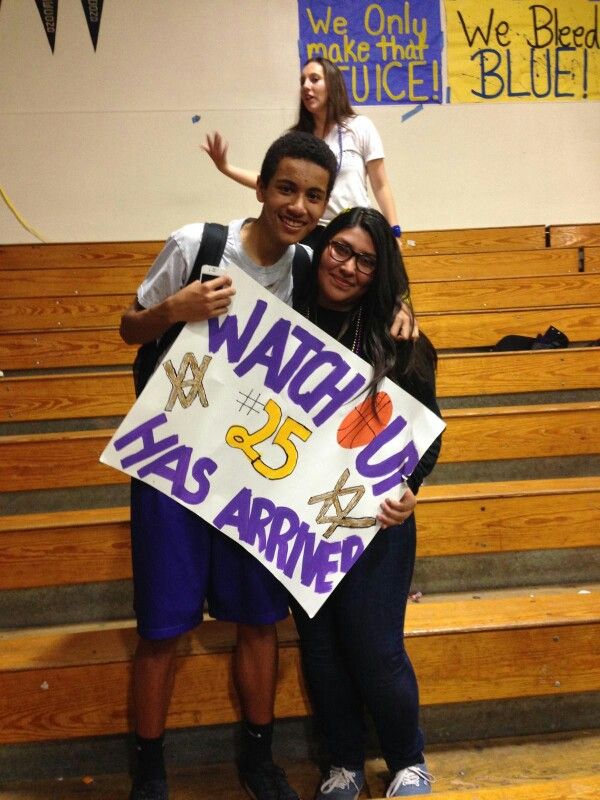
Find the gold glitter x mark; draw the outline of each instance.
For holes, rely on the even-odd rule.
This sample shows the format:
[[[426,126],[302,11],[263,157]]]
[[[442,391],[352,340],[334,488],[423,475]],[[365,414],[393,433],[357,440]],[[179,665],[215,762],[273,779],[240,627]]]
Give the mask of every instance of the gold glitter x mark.
[[[204,387],[202,382],[209,364],[213,358],[205,355],[199,366],[193,353],[188,352],[184,355],[177,373],[175,371],[171,360],[166,361],[163,366],[172,385],[171,392],[165,410],[171,411],[178,399],[183,408],[188,408],[197,396],[201,404],[205,409],[209,405]],[[192,370],[192,378],[185,379],[188,369]],[[189,389],[188,394],[185,393],[184,389]]]
[[[323,504],[316,519],[316,523],[331,523],[323,534],[323,538],[329,538],[338,527],[355,528],[367,528],[373,526],[376,521],[373,517],[352,518],[348,515],[360,501],[365,491],[364,486],[344,487],[350,473],[346,468],[336,483],[333,490],[310,498],[307,503],[312,504],[322,502]],[[352,496],[346,506],[342,508],[339,497],[351,494]],[[336,512],[335,516],[327,514],[332,505]]]

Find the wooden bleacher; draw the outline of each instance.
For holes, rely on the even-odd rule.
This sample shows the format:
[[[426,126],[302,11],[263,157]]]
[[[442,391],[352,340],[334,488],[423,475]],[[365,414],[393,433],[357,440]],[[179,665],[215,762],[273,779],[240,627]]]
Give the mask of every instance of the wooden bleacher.
[[[578,595],[576,590],[544,589],[476,599],[469,595],[443,595],[411,606],[407,624],[408,648],[419,678],[421,703],[428,705],[547,695],[553,697],[598,687],[600,679],[600,609],[597,584],[589,595]],[[7,743],[67,739],[124,732],[130,725],[130,662],[136,639],[132,622],[115,622],[102,625],[74,625],[38,630],[16,631],[5,635],[0,660],[0,685],[3,720],[0,742]],[[182,640],[175,691],[169,717],[172,728],[232,722],[239,716],[228,666],[234,639],[232,626],[214,621]],[[309,713],[301,679],[296,634],[291,619],[279,625],[280,643],[279,688],[276,703],[277,717],[297,717]],[[41,679],[52,687],[52,695],[40,690]],[[451,656],[452,670],[445,666]]]
[[[443,412],[448,425],[439,466],[464,465],[464,481],[430,483],[422,489],[417,513],[420,558],[439,559],[495,554],[579,550],[584,554],[596,545],[600,506],[600,476],[592,461],[600,454],[600,400],[599,396],[600,348],[584,346],[600,336],[600,224],[408,233],[405,253],[420,323],[440,350],[438,385],[441,402],[459,399]],[[0,517],[0,589],[18,603],[18,593],[129,579],[128,507],[81,505],[85,488],[125,485],[129,478],[98,463],[98,455],[134,398],[129,366],[136,350],[121,343],[117,329],[119,317],[159,249],[159,242],[0,246],[0,426],[0,482],[10,498]],[[407,630],[424,706],[597,692],[600,687],[600,587],[587,577],[581,584],[513,587],[481,592],[476,584],[449,594],[434,593],[409,606]],[[129,669],[135,636],[132,619],[63,623],[59,618],[40,628],[12,627],[9,607],[0,623],[0,711],[3,721],[0,740],[4,746],[119,734],[130,728]],[[231,627],[212,621],[182,642],[170,728],[229,723],[238,717],[228,666],[232,642]],[[281,625],[281,683],[277,700],[279,717],[304,716],[309,711],[301,682],[296,635],[290,620]],[[488,350],[501,336],[511,333],[535,335],[552,324],[566,332],[574,346],[561,350],[496,354]],[[584,474],[544,475],[545,461],[588,459],[592,467]],[[58,494],[77,489],[73,506],[59,511],[30,504]],[[482,480],[477,469],[486,464],[498,465],[503,477]],[[513,477],[510,466],[515,459],[525,465],[527,478]]]

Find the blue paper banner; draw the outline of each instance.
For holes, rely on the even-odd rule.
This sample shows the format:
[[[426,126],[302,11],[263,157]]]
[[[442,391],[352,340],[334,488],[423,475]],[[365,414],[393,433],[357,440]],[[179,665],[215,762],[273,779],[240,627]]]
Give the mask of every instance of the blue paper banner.
[[[358,105],[441,103],[443,99],[442,72],[442,60],[443,41],[439,0],[386,0],[376,3],[359,0],[298,0],[299,26],[300,35],[299,48],[301,65],[310,58],[323,56],[335,63],[343,71],[351,103]]]

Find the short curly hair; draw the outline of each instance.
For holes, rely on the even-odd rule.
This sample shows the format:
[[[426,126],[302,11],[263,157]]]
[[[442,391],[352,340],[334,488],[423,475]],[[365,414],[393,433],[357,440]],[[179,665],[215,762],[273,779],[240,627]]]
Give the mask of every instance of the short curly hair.
[[[292,131],[283,135],[273,142],[267,151],[262,164],[260,174],[261,183],[266,187],[274,175],[281,160],[286,157],[305,160],[313,163],[325,169],[329,175],[327,190],[327,198],[330,195],[335,181],[337,170],[337,161],[332,151],[324,141],[309,133],[297,131]]]

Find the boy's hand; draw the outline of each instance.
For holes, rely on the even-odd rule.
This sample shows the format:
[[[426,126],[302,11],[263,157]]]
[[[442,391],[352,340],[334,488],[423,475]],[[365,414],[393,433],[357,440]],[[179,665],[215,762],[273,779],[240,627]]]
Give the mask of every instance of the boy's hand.
[[[173,312],[177,321],[191,322],[202,321],[226,313],[231,303],[231,299],[235,293],[230,276],[226,274],[201,283],[200,279],[189,284],[172,296]]]

